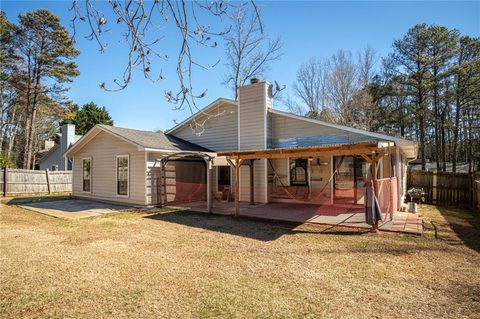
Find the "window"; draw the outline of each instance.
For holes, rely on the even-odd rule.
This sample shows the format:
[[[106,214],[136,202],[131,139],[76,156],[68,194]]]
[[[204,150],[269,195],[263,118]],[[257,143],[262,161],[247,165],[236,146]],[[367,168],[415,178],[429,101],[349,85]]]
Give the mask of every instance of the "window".
[[[307,170],[308,160],[299,158],[297,159],[290,159],[290,184],[293,185],[306,185],[308,184],[307,179]]]
[[[221,192],[226,188],[230,188],[230,166],[218,166],[217,169],[218,174],[217,175],[217,179],[218,191]]]
[[[90,192],[91,190],[91,159],[87,158],[89,159],[83,159],[82,164],[83,162],[83,191],[86,192]]]
[[[117,172],[117,195],[126,196],[128,196],[128,192],[129,170],[129,156],[127,155],[120,155],[122,156],[117,156],[116,162]]]

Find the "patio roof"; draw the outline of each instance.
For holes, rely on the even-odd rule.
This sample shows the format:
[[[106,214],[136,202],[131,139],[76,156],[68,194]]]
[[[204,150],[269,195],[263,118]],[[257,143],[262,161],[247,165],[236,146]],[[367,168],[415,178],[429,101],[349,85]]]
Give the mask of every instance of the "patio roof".
[[[388,144],[371,141],[369,142],[363,142],[351,144],[332,145],[320,146],[314,146],[294,148],[281,148],[257,150],[234,151],[228,152],[219,152],[217,156],[225,156],[231,159],[241,159],[246,160],[250,159],[277,158],[300,157],[323,156],[330,156],[334,155],[338,156],[345,155],[368,155],[374,153],[378,153],[383,150],[385,146],[392,146]]]
[[[216,154],[219,156],[225,156],[230,165],[235,169],[235,215],[238,216],[240,211],[240,185],[238,176],[240,176],[240,167],[248,160],[252,160],[249,162],[250,170],[250,202],[254,204],[254,169],[253,160],[259,159],[268,159],[296,157],[331,156],[356,155],[362,156],[366,161],[370,163],[371,171],[376,173],[376,166],[379,159],[383,157],[394,144],[393,142],[384,142],[371,141],[351,144],[316,146],[293,148],[262,149],[258,150],[250,150],[227,152],[220,152]],[[378,187],[375,186],[376,174],[372,174],[372,179],[374,183],[375,195],[378,196]],[[378,222],[371,226],[376,231],[378,228]]]

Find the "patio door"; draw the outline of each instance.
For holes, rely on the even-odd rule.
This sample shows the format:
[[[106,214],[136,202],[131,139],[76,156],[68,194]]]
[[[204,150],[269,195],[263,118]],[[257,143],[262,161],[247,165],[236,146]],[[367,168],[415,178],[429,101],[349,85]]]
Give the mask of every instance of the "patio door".
[[[222,192],[225,190],[230,190],[231,178],[231,170],[230,166],[217,166],[217,180],[218,192]]]
[[[337,173],[334,178],[334,202],[342,204],[364,204],[364,186],[367,176],[367,163],[363,158],[354,156],[346,156],[340,157],[334,157],[334,169],[337,168]]]

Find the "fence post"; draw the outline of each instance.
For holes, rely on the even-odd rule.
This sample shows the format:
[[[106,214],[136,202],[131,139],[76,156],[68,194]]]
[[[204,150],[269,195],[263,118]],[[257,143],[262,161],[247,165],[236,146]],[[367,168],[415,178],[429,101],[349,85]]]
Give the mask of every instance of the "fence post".
[[[6,165],[4,169],[3,184],[4,187],[3,192],[3,196],[6,197],[7,197],[7,184],[8,180],[7,175],[8,170]]]
[[[46,169],[46,177],[47,185],[48,193],[51,194],[51,189],[49,175],[49,171],[50,170]]]

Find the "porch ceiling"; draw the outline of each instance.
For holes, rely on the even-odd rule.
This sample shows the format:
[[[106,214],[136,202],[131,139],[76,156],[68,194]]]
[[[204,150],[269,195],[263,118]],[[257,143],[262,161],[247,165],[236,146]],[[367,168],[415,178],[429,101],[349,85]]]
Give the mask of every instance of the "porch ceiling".
[[[245,160],[250,159],[259,159],[268,158],[272,159],[277,158],[300,157],[344,155],[367,155],[384,152],[385,148],[379,146],[378,142],[363,142],[359,143],[339,145],[315,146],[296,148],[282,148],[262,150],[250,150],[231,152],[219,152],[217,156],[225,156],[231,159],[241,159]]]

